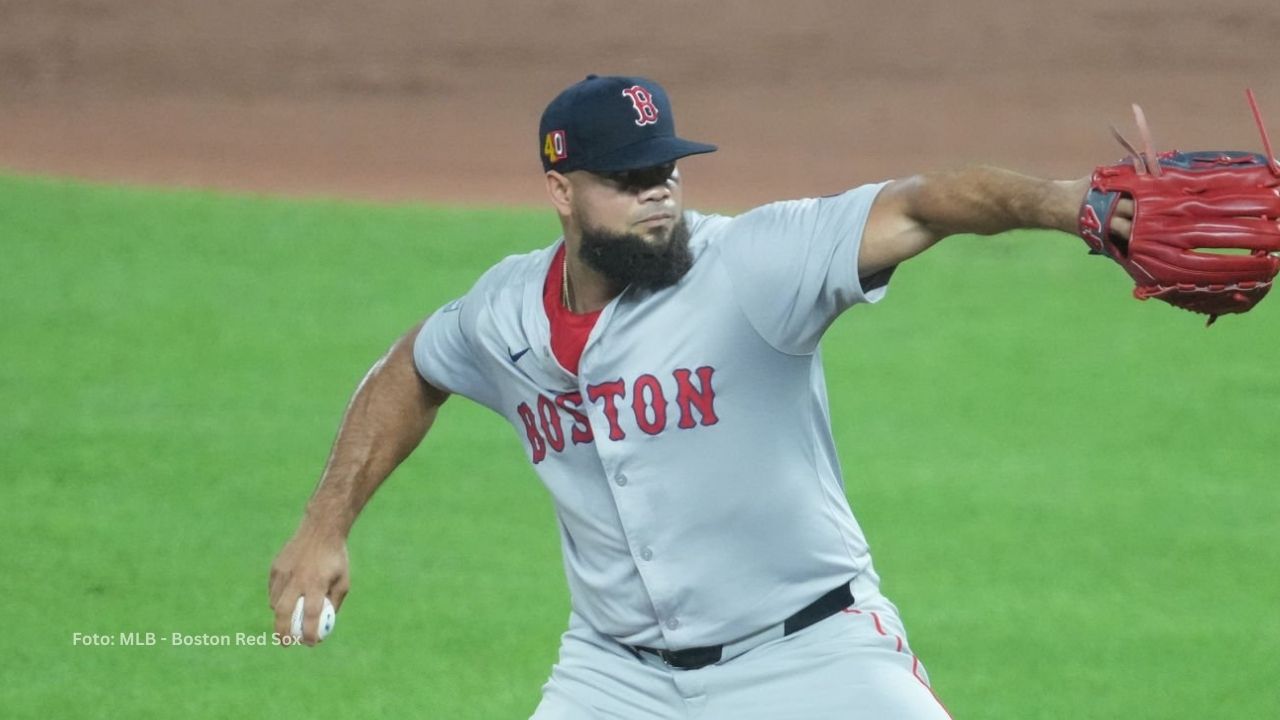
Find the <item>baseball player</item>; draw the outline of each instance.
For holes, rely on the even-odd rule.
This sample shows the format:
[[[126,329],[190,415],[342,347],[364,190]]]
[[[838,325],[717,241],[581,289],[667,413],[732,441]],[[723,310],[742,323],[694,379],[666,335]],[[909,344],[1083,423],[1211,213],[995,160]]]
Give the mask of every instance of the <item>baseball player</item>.
[[[834,196],[769,204],[732,218],[685,210],[679,159],[717,148],[677,137],[670,101],[659,84],[644,78],[590,76],[556,96],[542,115],[538,141],[548,194],[564,233],[549,247],[502,260],[483,275],[465,296],[446,305],[398,340],[361,383],[348,409],[326,469],[300,526],[271,567],[270,596],[278,632],[286,633],[297,597],[305,596],[304,642],[313,644],[323,596],[340,605],[348,590],[346,537],[359,512],[385,478],[418,445],[449,395],[464,395],[507,418],[554,501],[573,608],[559,653],[533,717],[537,720],[604,718],[930,719],[946,717],[892,603],[882,594],[868,546],[847,502],[830,426],[819,341],[831,323],[849,308],[882,300],[896,268],[949,235],[1041,227],[1075,234],[1091,180],[1047,181],[992,168],[975,168],[865,185]],[[1113,243],[1129,239],[1135,202],[1121,198],[1107,204],[1102,221]]]

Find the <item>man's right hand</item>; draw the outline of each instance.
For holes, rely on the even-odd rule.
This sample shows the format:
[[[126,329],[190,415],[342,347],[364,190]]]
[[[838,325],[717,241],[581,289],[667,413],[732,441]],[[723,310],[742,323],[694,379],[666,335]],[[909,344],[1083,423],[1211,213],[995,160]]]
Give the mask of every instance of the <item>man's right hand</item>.
[[[336,609],[340,609],[350,585],[346,541],[339,535],[317,531],[304,524],[283,547],[272,564],[269,577],[269,601],[275,616],[275,632],[280,639],[290,637],[292,616],[298,597],[305,597],[302,642],[308,646],[318,643],[318,627],[324,596],[328,596]]]
[[[305,597],[302,642],[310,646],[318,642],[318,625],[325,595],[339,610],[349,589],[347,535],[363,507],[383,481],[415,449],[433,423],[438,409],[450,395],[428,384],[417,371],[414,358],[414,343],[423,323],[419,323],[396,342],[385,356],[375,363],[358,387],[347,409],[322,477],[308,503],[298,530],[279,552],[269,572],[269,601],[275,616],[275,631],[281,639],[290,637],[292,614],[299,597]]]

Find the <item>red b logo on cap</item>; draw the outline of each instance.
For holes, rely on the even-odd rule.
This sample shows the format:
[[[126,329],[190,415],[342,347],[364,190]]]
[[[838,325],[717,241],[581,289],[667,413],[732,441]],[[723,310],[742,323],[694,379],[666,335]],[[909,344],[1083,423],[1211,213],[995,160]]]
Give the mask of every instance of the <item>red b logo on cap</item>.
[[[622,91],[623,95],[629,98],[638,117],[634,123],[640,126],[656,123],[659,116],[659,112],[649,91],[642,86],[636,85]]]

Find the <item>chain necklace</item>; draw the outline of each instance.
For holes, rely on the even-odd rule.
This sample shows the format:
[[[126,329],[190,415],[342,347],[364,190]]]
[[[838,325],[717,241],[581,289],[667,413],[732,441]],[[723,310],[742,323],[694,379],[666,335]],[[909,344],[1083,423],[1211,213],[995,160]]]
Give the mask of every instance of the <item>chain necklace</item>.
[[[562,303],[571,313],[573,310],[570,298],[570,292],[569,279],[567,265],[567,251],[562,260]]]

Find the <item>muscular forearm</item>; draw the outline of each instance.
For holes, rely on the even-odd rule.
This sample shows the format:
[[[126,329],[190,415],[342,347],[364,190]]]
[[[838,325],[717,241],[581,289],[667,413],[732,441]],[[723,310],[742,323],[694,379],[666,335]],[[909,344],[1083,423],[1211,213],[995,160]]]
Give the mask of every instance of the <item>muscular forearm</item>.
[[[1085,180],[1063,181],[1044,180],[993,167],[973,167],[959,170],[931,173],[914,177],[905,182],[913,186],[907,196],[906,213],[937,239],[957,234],[991,235],[1019,228],[1052,229],[1075,233],[1076,213],[1086,189]]]
[[[291,632],[296,603],[305,597],[301,640],[309,645],[318,642],[322,599],[327,596],[339,610],[350,587],[346,539],[356,517],[383,481],[425,436],[447,394],[431,387],[418,376],[413,359],[413,342],[419,328],[414,328],[397,342],[386,355],[376,363],[359,386],[347,410],[321,480],[311,498],[299,529],[276,556],[269,575],[269,598],[275,617],[275,632],[282,637]]]
[[[399,340],[386,355],[376,363],[359,386],[345,414],[321,480],[307,506],[302,528],[310,531],[335,534],[345,538],[360,511],[384,480],[418,445],[434,420],[438,408],[447,396],[421,380],[414,366],[412,351],[416,328]]]
[[[961,234],[990,235],[1016,229],[1052,229],[1075,233],[1077,211],[1088,187],[1088,178],[1071,181],[1055,181],[1039,179],[992,167],[973,167],[960,170],[928,173],[890,182],[879,194],[870,212],[859,253],[859,272],[864,277],[901,263],[923,252],[945,237]]]

